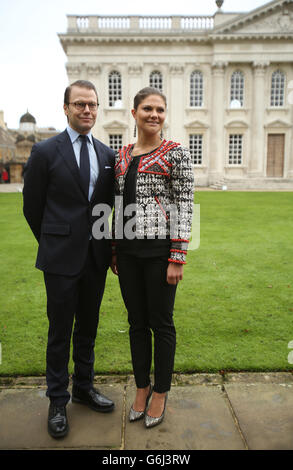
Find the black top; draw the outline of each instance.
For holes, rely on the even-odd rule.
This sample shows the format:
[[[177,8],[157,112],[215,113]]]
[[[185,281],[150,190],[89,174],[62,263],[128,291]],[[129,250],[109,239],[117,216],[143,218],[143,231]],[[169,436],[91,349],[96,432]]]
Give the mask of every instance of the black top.
[[[162,239],[157,238],[149,239],[141,239],[135,238],[131,240],[125,238],[121,240],[117,240],[117,251],[142,257],[166,256],[168,259],[170,252],[170,238]],[[123,199],[123,212],[128,204],[136,204],[136,182],[139,163],[142,157],[149,154],[149,153],[132,157],[125,179]],[[127,221],[134,218],[135,214],[128,216],[124,216],[124,226]]]
[[[142,155],[138,155],[140,156],[133,156],[130,162],[126,176],[125,181],[124,191],[123,198],[123,202],[124,208],[129,204],[135,204],[136,200],[136,184],[138,168]]]

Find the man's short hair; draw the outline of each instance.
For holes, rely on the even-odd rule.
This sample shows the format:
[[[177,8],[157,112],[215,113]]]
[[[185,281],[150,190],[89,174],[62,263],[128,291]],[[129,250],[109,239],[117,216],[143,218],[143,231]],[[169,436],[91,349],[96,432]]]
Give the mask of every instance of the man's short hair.
[[[78,80],[68,86],[65,91],[64,96],[64,104],[68,105],[70,101],[70,97],[71,89],[73,86],[90,89],[94,91],[97,97],[97,102],[98,100],[98,95],[95,87],[93,83],[89,81],[85,80]]]

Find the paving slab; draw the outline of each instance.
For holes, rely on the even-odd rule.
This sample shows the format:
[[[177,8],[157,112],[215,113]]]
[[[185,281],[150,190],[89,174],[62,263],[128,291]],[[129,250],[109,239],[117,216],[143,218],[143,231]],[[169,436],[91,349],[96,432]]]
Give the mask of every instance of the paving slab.
[[[163,451],[177,452],[204,450],[293,450],[293,373],[287,373],[248,373],[175,375],[168,400],[165,419],[160,426],[150,429],[145,428],[143,422],[129,423],[128,414],[135,395],[135,383],[132,376],[96,376],[95,385],[104,393],[115,401],[116,407],[115,412],[108,414],[96,413],[85,406],[69,403],[67,408],[70,430],[66,438],[59,440],[52,439],[47,432],[48,399],[45,395],[46,385],[44,377],[0,377],[0,452],[20,450],[69,450],[93,451],[94,460],[99,450],[101,456],[115,451],[115,455],[130,455],[134,451],[157,452]]]
[[[5,193],[18,192],[22,192],[23,188],[23,183],[9,183],[5,184],[0,184],[0,193]]]
[[[258,383],[254,384],[236,383],[229,383],[224,386],[226,392],[240,429],[250,450],[293,450],[293,385],[286,383]]]
[[[254,384],[259,383],[266,384],[270,384],[274,383],[279,384],[293,384],[293,376],[292,372],[243,372],[239,373],[225,373],[222,384],[227,383],[237,383]]]
[[[195,385],[193,386],[176,386],[171,388],[168,397],[165,419],[159,426],[149,429],[144,428],[143,420],[131,423],[128,420],[128,413],[135,394],[135,388],[127,386],[126,405],[125,444],[125,450],[147,450],[151,449],[186,450],[245,450],[245,445],[234,421],[228,402],[220,386],[207,386]]]
[[[124,384],[113,384],[100,387],[102,393],[115,401],[115,410],[110,413],[98,413],[81,404],[68,403],[67,414],[70,428],[67,436],[63,439],[58,440],[51,437],[47,431],[48,399],[45,395],[46,391],[38,388],[26,389],[1,389],[0,394],[0,449],[36,449],[120,449],[122,440],[123,401],[124,389]]]

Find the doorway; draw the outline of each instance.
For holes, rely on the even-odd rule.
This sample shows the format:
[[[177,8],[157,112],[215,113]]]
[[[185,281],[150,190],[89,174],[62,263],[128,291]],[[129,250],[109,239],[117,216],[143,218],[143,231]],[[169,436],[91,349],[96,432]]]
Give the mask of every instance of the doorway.
[[[268,137],[267,165],[267,177],[283,177],[284,165],[284,158],[285,138],[285,134],[269,134]]]

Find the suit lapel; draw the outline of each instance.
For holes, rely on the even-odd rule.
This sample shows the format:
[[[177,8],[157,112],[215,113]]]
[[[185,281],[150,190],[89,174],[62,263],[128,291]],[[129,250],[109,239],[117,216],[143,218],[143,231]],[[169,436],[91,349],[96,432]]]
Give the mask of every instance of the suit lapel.
[[[80,171],[78,166],[73,148],[70,138],[66,130],[59,135],[58,144],[58,148],[67,166],[71,172],[75,180],[83,194],[87,199],[88,197],[83,188],[81,179],[80,175]]]

